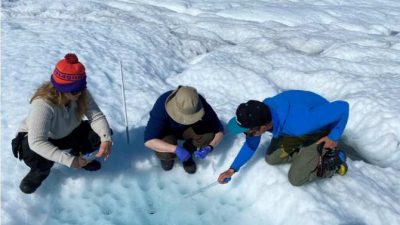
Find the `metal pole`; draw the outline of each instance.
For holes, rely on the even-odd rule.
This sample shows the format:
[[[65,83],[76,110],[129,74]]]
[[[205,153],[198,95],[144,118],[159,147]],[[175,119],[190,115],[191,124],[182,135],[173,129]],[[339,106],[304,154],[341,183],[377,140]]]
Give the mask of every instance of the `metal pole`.
[[[216,181],[214,182],[209,184],[203,187],[198,189],[199,190],[194,191],[183,196],[183,198],[187,198],[191,197],[200,193],[202,193],[211,188],[217,185],[218,185],[218,181]]]
[[[126,130],[127,143],[129,144],[129,132],[128,121],[127,114],[126,101],[125,94],[124,79],[122,66],[122,62],[120,60],[120,72],[122,87],[122,94],[124,109],[125,122]]]
[[[215,186],[219,184],[219,183],[220,182],[217,181],[213,182],[201,188],[200,188],[197,190],[183,196],[184,199],[185,197],[185,199],[196,195],[200,193],[202,193]],[[224,179],[224,182],[227,183],[231,181],[231,177],[229,177]]]

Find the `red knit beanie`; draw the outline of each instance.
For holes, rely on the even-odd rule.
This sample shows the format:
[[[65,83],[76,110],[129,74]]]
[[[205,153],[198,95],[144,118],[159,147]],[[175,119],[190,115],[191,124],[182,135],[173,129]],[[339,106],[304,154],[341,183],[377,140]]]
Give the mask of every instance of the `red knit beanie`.
[[[60,60],[56,65],[51,77],[51,81],[54,86],[58,91],[63,92],[69,92],[80,91],[86,88],[86,76],[85,69],[84,65],[80,63],[76,55],[72,53],[69,53],[65,55],[64,59]]]

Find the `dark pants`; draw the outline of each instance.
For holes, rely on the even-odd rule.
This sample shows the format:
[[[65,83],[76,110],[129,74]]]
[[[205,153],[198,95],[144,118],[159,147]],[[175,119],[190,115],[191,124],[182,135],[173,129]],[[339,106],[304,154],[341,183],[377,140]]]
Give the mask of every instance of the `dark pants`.
[[[267,163],[273,165],[291,162],[291,166],[288,174],[288,178],[290,183],[295,186],[299,186],[315,180],[319,178],[316,174],[316,169],[318,165],[320,155],[317,149],[317,145],[315,143],[321,138],[327,135],[328,132],[323,132],[304,136],[300,137],[283,137],[273,138],[269,147],[266,154],[265,159]]]
[[[192,154],[197,148],[202,147],[209,145],[212,140],[214,139],[215,135],[214,133],[196,134],[193,129],[194,128],[189,127],[183,132],[182,136],[185,141],[183,145],[183,147],[187,150]],[[176,156],[176,153],[155,152],[156,156],[161,160],[169,161],[170,160],[174,160]],[[161,139],[164,141],[170,144],[177,145],[178,137],[177,137],[173,135],[167,135]]]
[[[81,154],[89,153],[95,151],[100,145],[100,137],[92,130],[88,121],[82,121],[82,123],[67,136],[61,139],[53,140],[55,139],[49,139],[50,142],[56,146],[61,149],[72,149],[70,154],[77,156]],[[43,180],[49,175],[51,167],[54,165],[54,162],[44,158],[35,152],[30,149],[28,142],[28,136],[25,136],[22,140],[21,146],[22,148],[22,159],[31,169],[31,171],[41,174],[41,179]]]

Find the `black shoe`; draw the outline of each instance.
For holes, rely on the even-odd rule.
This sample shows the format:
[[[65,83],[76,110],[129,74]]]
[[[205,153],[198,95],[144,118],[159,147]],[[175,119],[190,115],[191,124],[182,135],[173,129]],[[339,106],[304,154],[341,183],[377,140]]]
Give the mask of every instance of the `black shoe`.
[[[96,171],[100,169],[101,167],[101,163],[99,161],[95,160],[92,161],[85,166],[83,167],[82,168],[89,171]]]
[[[34,193],[41,184],[44,179],[46,179],[49,174],[49,170],[48,172],[44,172],[34,171],[31,170],[22,180],[19,187],[23,193],[28,194]]]
[[[194,174],[195,173],[197,168],[195,163],[193,159],[191,158],[189,158],[189,159],[183,162],[183,166],[185,171],[190,174]]]
[[[166,171],[168,171],[172,169],[174,165],[174,160],[160,160],[161,164],[161,167]]]

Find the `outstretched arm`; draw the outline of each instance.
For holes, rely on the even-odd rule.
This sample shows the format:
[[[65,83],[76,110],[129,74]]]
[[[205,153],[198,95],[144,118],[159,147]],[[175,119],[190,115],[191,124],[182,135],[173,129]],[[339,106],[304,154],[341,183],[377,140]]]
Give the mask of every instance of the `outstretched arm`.
[[[244,164],[248,162],[253,155],[259,144],[261,139],[261,136],[247,136],[246,138],[246,142],[244,143],[234,161],[231,165],[229,169],[220,174],[219,179],[218,177],[218,182],[222,184],[226,183],[225,180],[226,178],[230,178],[235,172],[239,171],[239,170]]]

